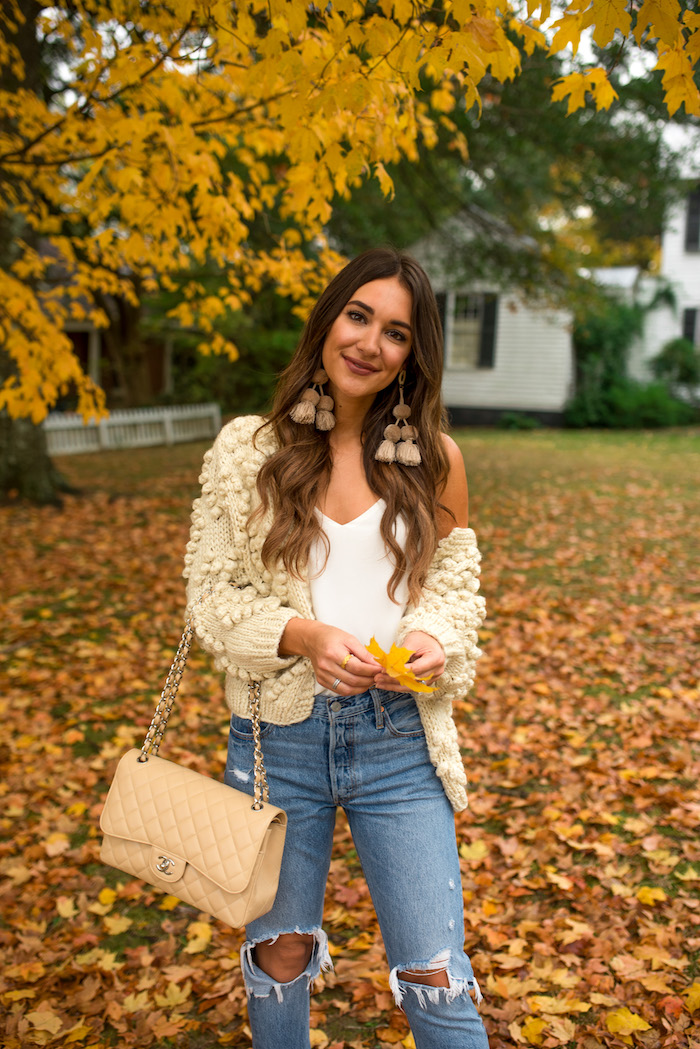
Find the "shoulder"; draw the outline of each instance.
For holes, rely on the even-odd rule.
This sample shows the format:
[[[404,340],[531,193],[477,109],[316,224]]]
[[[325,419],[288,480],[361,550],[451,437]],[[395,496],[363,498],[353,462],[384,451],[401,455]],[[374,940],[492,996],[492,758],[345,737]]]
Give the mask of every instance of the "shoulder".
[[[441,437],[443,444],[443,448],[447,456],[450,472],[454,469],[459,473],[465,473],[464,461],[463,454],[459,446],[453,438],[448,433],[441,433]]]
[[[466,528],[468,521],[468,491],[466,474],[463,455],[457,443],[448,434],[441,434],[448,463],[448,475],[443,489],[439,496],[440,501],[449,512],[439,511],[438,520],[438,529],[440,538],[447,536],[454,527]]]
[[[267,421],[262,415],[249,415],[238,417],[228,422],[220,431],[214,443],[214,451],[221,455],[232,455],[241,461],[251,458],[255,458],[259,455],[267,456],[277,447],[270,429],[265,425]]]

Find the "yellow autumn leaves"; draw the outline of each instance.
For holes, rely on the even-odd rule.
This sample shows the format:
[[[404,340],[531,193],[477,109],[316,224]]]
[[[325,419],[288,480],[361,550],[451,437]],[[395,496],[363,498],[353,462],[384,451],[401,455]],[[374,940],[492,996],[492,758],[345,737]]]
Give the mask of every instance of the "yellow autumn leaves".
[[[370,653],[380,664],[389,676],[396,679],[406,690],[414,692],[429,693],[434,692],[435,688],[426,684],[417,678],[407,663],[413,653],[410,649],[392,644],[389,654],[384,652],[373,636],[366,648]]]
[[[387,164],[433,147],[440,129],[464,157],[467,148],[450,115],[457,106],[480,107],[480,86],[487,75],[501,82],[519,75],[518,38],[527,52],[577,50],[581,34],[590,31],[602,47],[616,36],[655,52],[669,109],[700,115],[700,96],[692,74],[700,56],[700,15],[675,0],[645,0],[631,13],[625,0],[572,1],[552,13],[549,0],[531,0],[518,14],[494,0],[444,0],[437,18],[432,4],[418,0],[379,0],[370,13],[358,0],[315,6],[276,0],[239,5],[216,1],[162,5],[120,4],[97,0],[89,8],[59,0],[39,16],[35,33],[61,41],[65,53],[50,102],[32,85],[21,43],[26,4],[9,0],[0,19],[0,57],[11,78],[0,93],[0,165],[9,227],[25,228],[0,272],[0,339],[16,370],[0,390],[0,408],[40,421],[59,395],[74,387],[83,414],[104,414],[104,396],[85,376],[65,329],[109,323],[101,304],[108,295],[136,304],[141,294],[180,286],[181,301],[172,307],[170,319],[200,334],[200,350],[237,356],[236,346],[216,329],[224,310],[244,309],[261,285],[272,283],[304,308],[340,264],[323,235],[335,193],[344,195],[363,178],[376,177],[385,195],[393,193]],[[616,97],[605,68],[572,71],[553,87],[553,99],[567,99],[569,113],[591,101],[606,109]],[[272,211],[281,219],[279,237],[266,248],[250,249],[252,224]],[[213,261],[225,276],[219,293],[207,293],[190,273]],[[132,31],[113,32],[115,16]]]

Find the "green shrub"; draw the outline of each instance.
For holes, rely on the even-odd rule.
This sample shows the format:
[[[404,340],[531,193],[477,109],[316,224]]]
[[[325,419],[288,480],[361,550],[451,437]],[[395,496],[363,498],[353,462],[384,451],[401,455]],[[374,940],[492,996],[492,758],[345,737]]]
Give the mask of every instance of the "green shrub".
[[[606,390],[582,391],[575,396],[565,411],[565,422],[574,428],[595,427],[618,429],[655,428],[688,424],[697,421],[698,413],[692,406],[673,397],[663,383],[642,384],[627,380],[619,380]]]
[[[700,385],[700,351],[690,340],[683,337],[679,337],[667,342],[657,356],[650,361],[655,376],[659,379],[668,381],[672,385],[692,387]]]
[[[524,431],[536,429],[540,426],[539,421],[535,418],[522,412],[514,411],[506,411],[501,414],[498,420],[498,426],[503,429],[512,430],[522,430]]]

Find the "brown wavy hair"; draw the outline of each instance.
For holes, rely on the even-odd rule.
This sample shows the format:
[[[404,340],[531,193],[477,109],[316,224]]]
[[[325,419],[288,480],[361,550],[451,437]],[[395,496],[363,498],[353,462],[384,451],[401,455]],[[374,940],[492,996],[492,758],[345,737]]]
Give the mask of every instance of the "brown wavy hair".
[[[435,297],[426,273],[411,256],[386,247],[367,251],[348,263],[330,282],[311,311],[291,361],[280,377],[271,413],[261,429],[270,427],[280,447],[263,464],[256,481],[261,503],[254,517],[272,508],[273,523],[262,549],[262,560],[268,568],[281,560],[287,572],[302,578],[313,541],[320,536],[328,547],[328,542],[315,509],[330,480],[332,461],[329,432],[293,422],[289,414],[321,364],[322,346],[333,323],[359,288],[370,281],[396,277],[412,296],[412,346],[406,362],[405,401],[411,408],[411,424],[417,427],[422,463],[416,466],[377,462],[374,457],[399,396],[396,382],[377,393],[364,421],[362,435],[364,469],[370,490],[387,503],[381,522],[381,534],[396,566],[387,589],[392,601],[401,578],[406,572],[410,601],[417,601],[438,541],[438,511],[447,509],[438,501],[448,476],[448,461],[441,434],[446,427],[446,415],[441,396],[443,349],[442,329]],[[394,523],[401,514],[408,527],[405,553],[394,538]]]

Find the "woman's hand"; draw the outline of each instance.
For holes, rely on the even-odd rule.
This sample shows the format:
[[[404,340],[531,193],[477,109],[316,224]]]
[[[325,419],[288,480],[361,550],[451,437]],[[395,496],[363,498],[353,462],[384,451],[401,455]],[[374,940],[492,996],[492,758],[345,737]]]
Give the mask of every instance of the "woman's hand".
[[[429,634],[419,631],[412,631],[403,639],[402,646],[414,651],[407,664],[417,678],[431,685],[443,672],[445,668],[445,655],[442,647],[438,641]],[[375,686],[386,690],[402,692],[406,691],[406,687],[393,678],[388,676],[385,671],[381,670],[375,678]]]
[[[294,618],[287,624],[279,646],[279,655],[301,655],[309,658],[313,666],[316,679],[322,686],[342,695],[352,695],[364,692],[374,685],[376,676],[381,667],[356,637],[342,630],[317,621]]]

